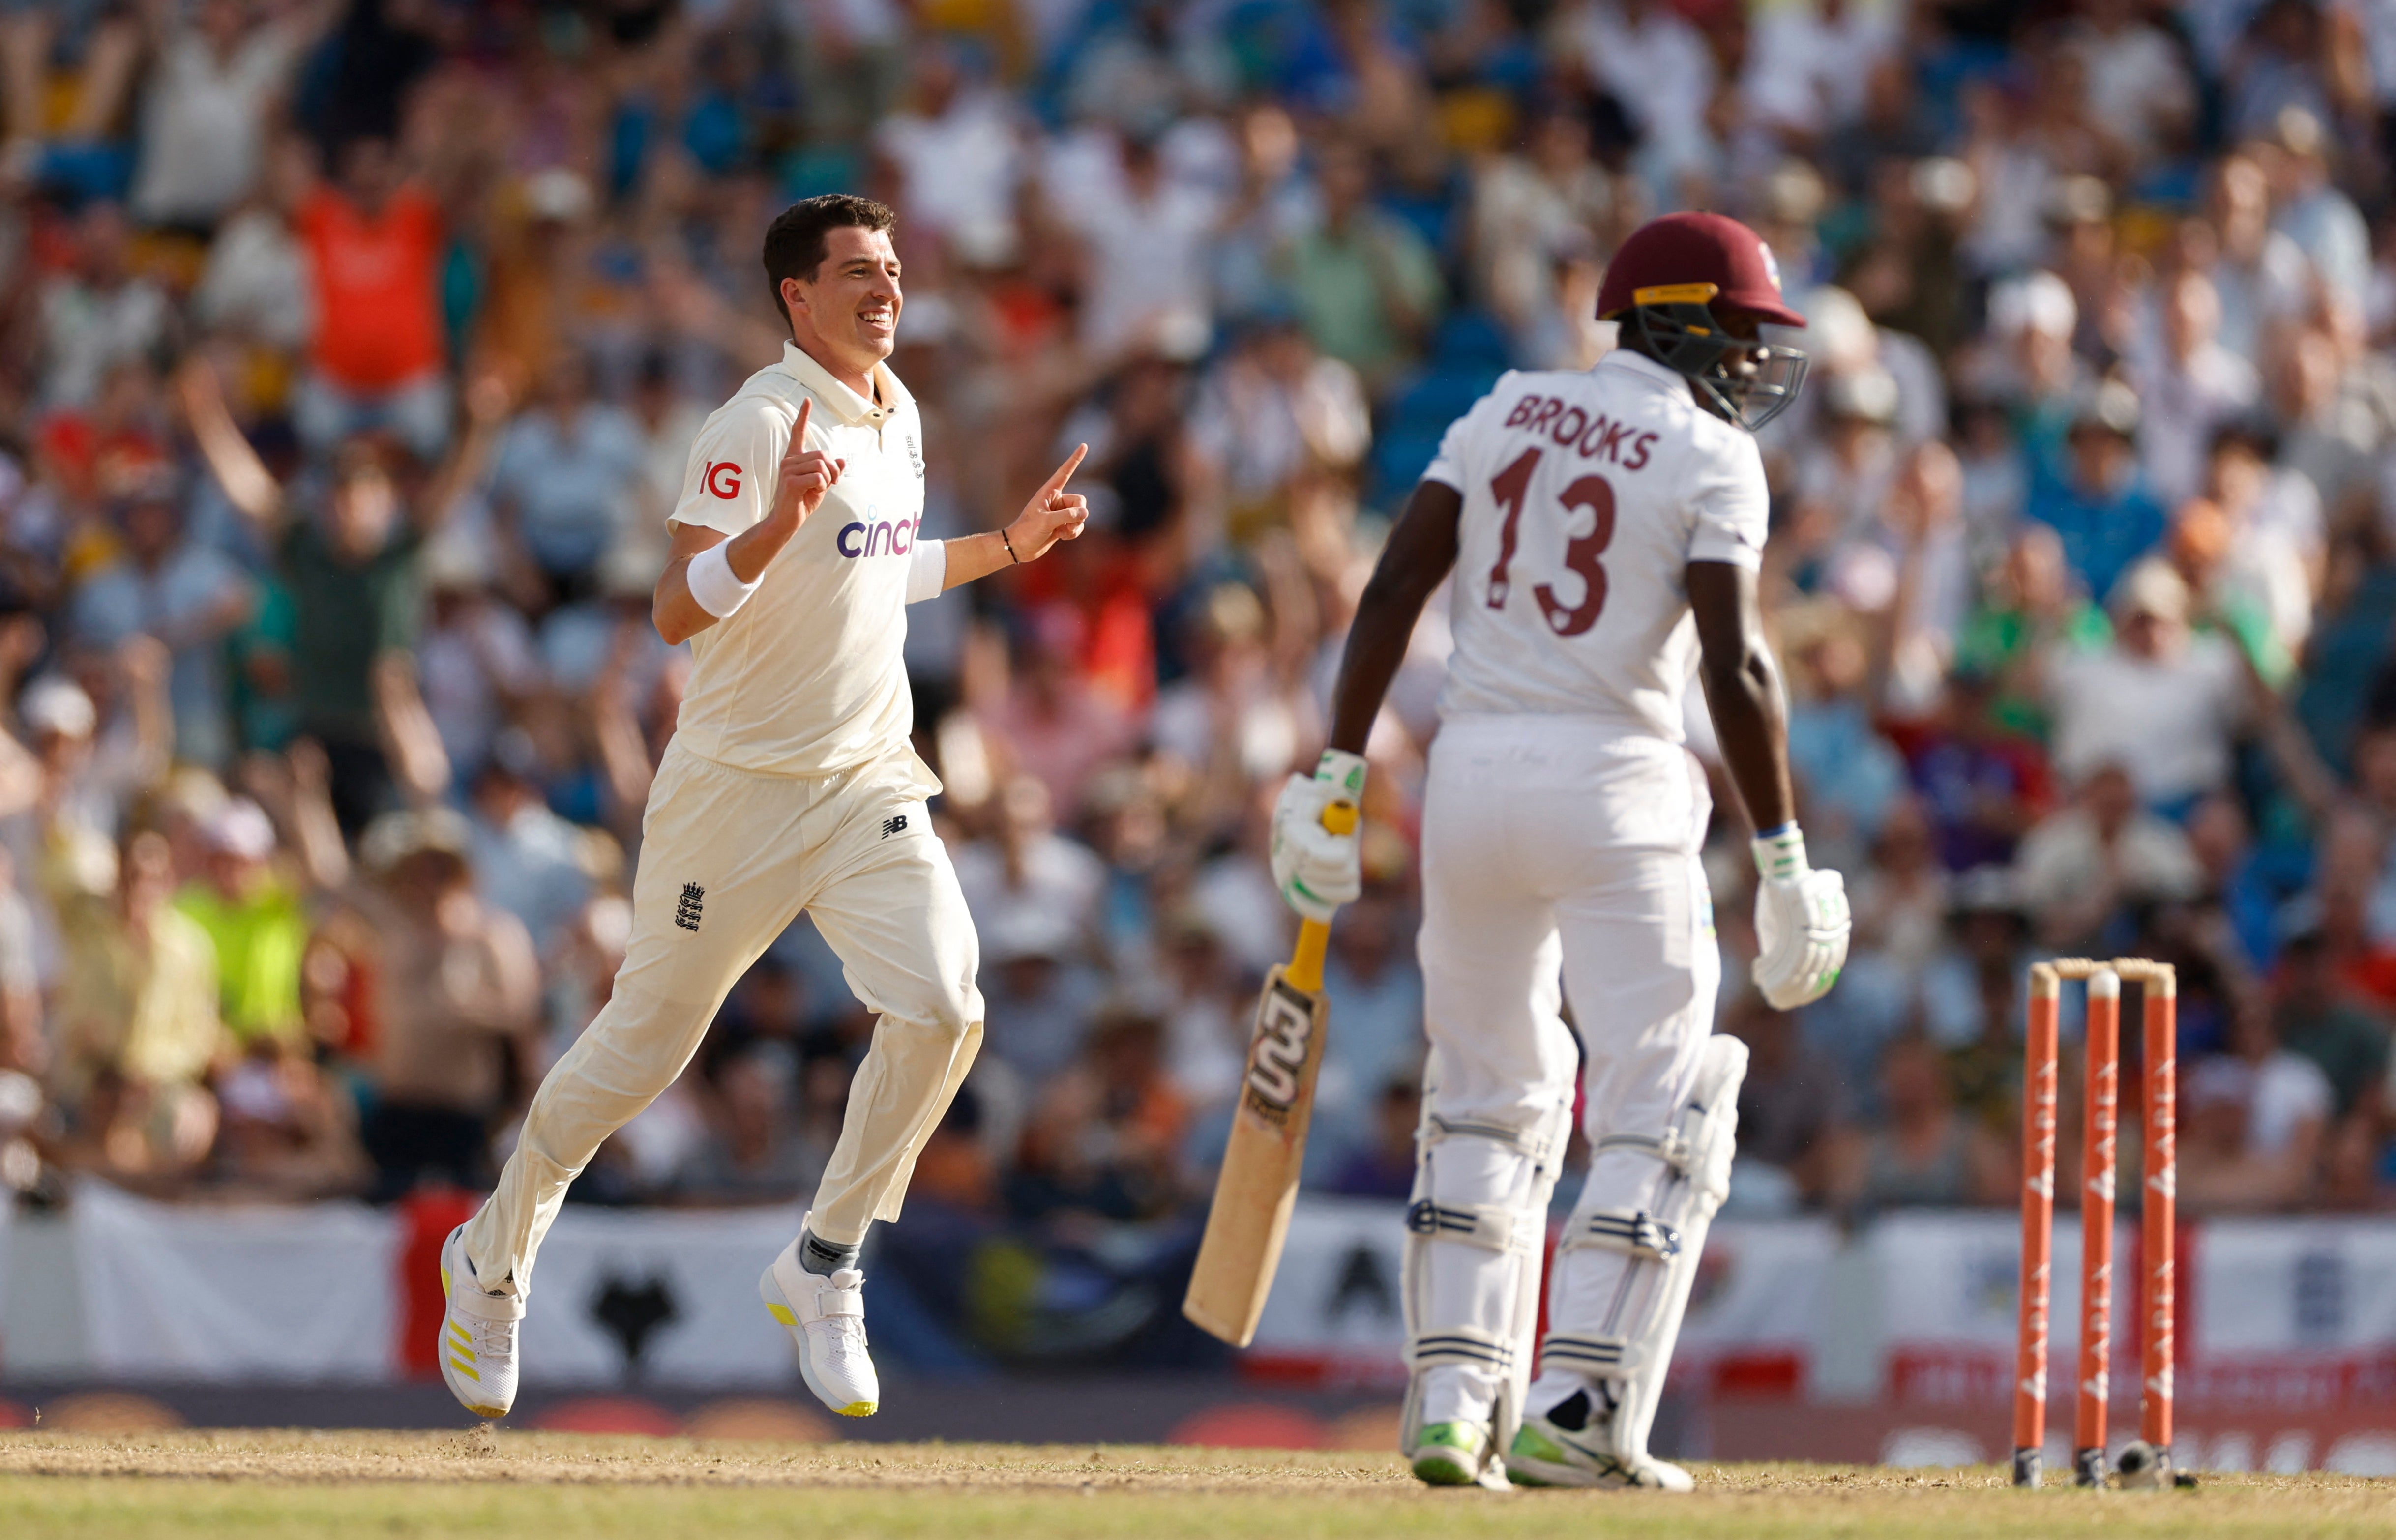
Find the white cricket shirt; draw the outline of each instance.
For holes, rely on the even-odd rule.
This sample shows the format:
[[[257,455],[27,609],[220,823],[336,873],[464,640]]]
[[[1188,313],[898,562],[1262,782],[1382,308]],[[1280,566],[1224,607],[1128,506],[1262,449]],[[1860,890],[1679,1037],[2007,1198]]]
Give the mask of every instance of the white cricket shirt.
[[[808,444],[846,462],[838,483],[764,572],[757,591],[737,612],[691,638],[695,661],[675,735],[691,752],[737,768],[789,775],[820,776],[872,761],[907,746],[913,711],[903,659],[908,575],[924,503],[923,430],[914,401],[885,365],[872,371],[878,403],[863,399],[788,341],[780,361],[759,371],[703,424],[688,457],[680,498],[669,521],[738,534],[764,518],[802,396],[812,396]]]
[[[1628,732],[1683,741],[1683,696],[1698,662],[1684,571],[1692,560],[1759,567],[1767,527],[1769,492],[1753,436],[1700,408],[1683,376],[1628,350],[1612,352],[1588,372],[1511,372],[1449,429],[1425,478],[1455,488],[1464,497],[1450,611],[1455,647],[1439,703],[1442,715],[1551,714],[1595,719]]]

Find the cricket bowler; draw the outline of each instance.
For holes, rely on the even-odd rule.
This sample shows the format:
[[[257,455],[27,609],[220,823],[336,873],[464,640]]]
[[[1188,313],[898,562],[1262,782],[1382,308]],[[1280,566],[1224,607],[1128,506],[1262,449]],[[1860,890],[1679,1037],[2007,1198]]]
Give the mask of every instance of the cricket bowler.
[[[1767,247],[1744,225],[1713,214],[1674,214],[1640,228],[1608,265],[1598,309],[1620,325],[1621,346],[1586,373],[1511,373],[1449,430],[1380,556],[1345,648],[1328,747],[1313,777],[1292,777],[1275,808],[1274,880],[1298,914],[1322,921],[1360,891],[1357,837],[1324,828],[1322,809],[1362,794],[1366,737],[1424,604],[1451,573],[1454,647],[1430,759],[1422,836],[1424,917],[1418,939],[1430,1045],[1404,1283],[1410,1376],[1401,1439],[1417,1476],[1430,1484],[1690,1487],[1689,1474],[1647,1454],[1646,1441],[1710,1222],[1726,1192],[1746,1047],[1710,1031],[1720,966],[1700,848],[1711,810],[1705,777],[1683,742],[1684,689],[1701,676],[1726,765],[1754,829],[1758,989],[1783,1010],[1821,997],[1844,965],[1850,921],[1841,875],[1809,868],[1789,787],[1782,690],[1762,631],[1756,578],[1767,526],[1767,482],[1751,431],[1795,399],[1804,354],[1760,340],[1761,324],[1798,326]],[[1549,1203],[1568,1134],[1578,1063],[1591,1167],[1553,1256],[1537,1381],[1530,1379]],[[1569,992],[1579,1042],[1559,1012]]]
[[[888,366],[903,303],[891,210],[861,197],[826,194],[791,206],[765,232],[763,263],[792,336],[779,361],[758,371],[706,422],[690,452],[653,616],[667,643],[691,642],[695,669],[646,809],[629,949],[607,1003],[542,1082],[492,1197],[444,1246],[443,1376],[462,1404],[486,1417],[508,1413],[518,1383],[517,1340],[539,1248],[570,1185],[602,1143],[679,1076],[731,986],[802,909],[809,913],[878,1024],[853,1083],[839,1139],[800,1232],[760,1279],[765,1307],[793,1336],[807,1387],[839,1414],[872,1414],[879,1387],[866,1344],[860,1248],[873,1219],[897,1220],[914,1162],[972,1064],[984,1029],[976,936],[952,868],[925,808],[940,785],[910,748],[911,696],[902,660],[906,605],[1045,551],[1082,532],[1088,508],[1063,487],[1084,452],[1078,447],[1004,530],[943,542],[920,538],[925,471],[922,419]]]

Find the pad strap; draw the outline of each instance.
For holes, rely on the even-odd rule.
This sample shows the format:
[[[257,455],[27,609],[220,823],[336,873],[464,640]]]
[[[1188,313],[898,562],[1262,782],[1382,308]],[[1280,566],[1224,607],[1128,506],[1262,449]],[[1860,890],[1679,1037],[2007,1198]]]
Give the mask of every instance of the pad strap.
[[[1526,1216],[1502,1204],[1444,1204],[1424,1198],[1409,1205],[1404,1221],[1409,1231],[1428,1239],[1459,1241],[1497,1252],[1529,1251],[1531,1240],[1544,1232],[1544,1214]]]
[[[1630,1343],[1620,1336],[1579,1335],[1551,1333],[1543,1339],[1540,1349],[1542,1364],[1565,1369],[1597,1378],[1612,1378],[1622,1374],[1631,1356]]]
[[[1643,1210],[1584,1210],[1574,1215],[1558,1243],[1558,1249],[1591,1247],[1617,1251],[1638,1258],[1661,1262],[1677,1255],[1681,1249],[1681,1231]]]
[[[1518,1151],[1543,1167],[1552,1166],[1557,1139],[1492,1122],[1450,1119],[1433,1113],[1424,1119],[1418,1132],[1418,1145],[1426,1149],[1455,1138],[1473,1138],[1496,1144]]]
[[[1512,1344],[1499,1334],[1469,1324],[1443,1328],[1434,1334],[1410,1337],[1408,1345],[1408,1362],[1417,1370],[1439,1364],[1467,1364],[1493,1368],[1502,1373],[1511,1369],[1516,1357]]]
[[[1680,1129],[1675,1128],[1659,1136],[1632,1134],[1612,1134],[1600,1138],[1593,1147],[1593,1153],[1616,1149],[1631,1150],[1648,1155],[1679,1173],[1687,1171],[1691,1151],[1689,1141]]]

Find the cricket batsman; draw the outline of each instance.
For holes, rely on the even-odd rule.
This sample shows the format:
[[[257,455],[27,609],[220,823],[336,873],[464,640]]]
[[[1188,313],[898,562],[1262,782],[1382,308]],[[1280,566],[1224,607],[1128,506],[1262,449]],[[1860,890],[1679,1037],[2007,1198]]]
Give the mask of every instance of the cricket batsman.
[[[1791,804],[1781,684],[1762,631],[1756,581],[1767,524],[1767,485],[1752,431],[1795,399],[1805,355],[1759,339],[1761,324],[1798,326],[1767,247],[1743,224],[1713,214],[1675,214],[1649,222],[1625,241],[1604,277],[1599,313],[1619,322],[1621,346],[1587,373],[1510,373],[1448,431],[1379,558],[1344,651],[1328,747],[1313,777],[1294,776],[1277,802],[1271,847],[1275,882],[1299,914],[1322,921],[1360,891],[1357,838],[1325,830],[1322,809],[1362,794],[1366,737],[1424,604],[1451,573],[1455,647],[1430,761],[1422,838],[1424,916],[1418,940],[1430,1049],[1404,1281],[1410,1377],[1401,1440],[1418,1478],[1433,1484],[1690,1487],[1688,1473],[1650,1455],[1645,1445],[1710,1221],[1725,1195],[1746,1048],[1710,1032],[1720,967],[1700,849],[1711,810],[1706,780],[1683,743],[1683,693],[1701,676],[1725,762],[1754,829],[1758,989],[1782,1010],[1819,998],[1844,965],[1850,921],[1841,875],[1810,868]],[[1553,1256],[1537,1381],[1530,1379],[1549,1201],[1568,1136],[1577,1063],[1584,1087],[1589,1175]],[[1570,993],[1579,1044],[1559,1012]]]
[[[984,1027],[976,936],[952,867],[925,809],[940,784],[911,750],[912,700],[902,661],[906,605],[1045,551],[1082,532],[1088,508],[1063,488],[1084,451],[1075,449],[1005,530],[941,542],[921,538],[925,431],[914,401],[888,368],[903,302],[891,210],[861,197],[826,194],[791,206],[767,229],[762,259],[792,340],[705,423],[690,453],[653,615],[666,642],[691,641],[696,666],[648,802],[633,896],[633,935],[607,1003],[541,1083],[493,1195],[444,1245],[443,1375],[466,1408],[494,1418],[510,1411],[518,1381],[517,1338],[539,1249],[570,1184],[605,1140],[680,1075],[732,984],[804,909],[842,961],[848,982],[879,1020],[852,1087],[841,1135],[800,1233],[763,1273],[765,1306],[795,1339],[806,1385],[837,1414],[863,1416],[878,1409],[878,1382],[867,1348],[860,1248],[873,1219],[897,1220],[913,1163],[973,1063]]]

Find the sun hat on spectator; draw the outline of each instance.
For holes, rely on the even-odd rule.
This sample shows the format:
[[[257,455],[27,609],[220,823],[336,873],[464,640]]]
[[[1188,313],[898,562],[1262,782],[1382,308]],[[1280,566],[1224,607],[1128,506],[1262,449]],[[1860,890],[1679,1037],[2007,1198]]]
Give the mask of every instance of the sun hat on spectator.
[[[2068,284],[2057,274],[2041,270],[1999,283],[1991,291],[1989,305],[1989,324],[1992,335],[2010,340],[2032,331],[2048,336],[2070,338],[2078,325],[2078,305]]]
[[[1809,161],[1792,156],[1783,159],[1764,179],[1761,201],[1764,217],[1779,224],[1810,225],[1818,221],[1828,202],[1828,189],[1819,171]]]
[[[2273,119],[2270,142],[2276,148],[2291,155],[2305,159],[2323,155],[2325,137],[2323,124],[2317,115],[2305,106],[2292,104],[2282,109]]]
[[[1895,421],[1899,406],[1899,388],[1896,378],[1885,368],[1875,364],[1834,376],[1823,387],[1822,410],[1828,418],[1884,426]]]
[[[1803,298],[1809,350],[1826,376],[1872,365],[1878,349],[1877,331],[1862,305],[1848,289],[1833,285],[1822,285],[1808,290]]]
[[[481,588],[486,584],[489,563],[473,536],[451,525],[424,544],[421,570],[422,582],[431,592],[466,592]]]
[[[226,800],[204,823],[204,837],[210,851],[247,861],[262,861],[273,856],[277,839],[271,820],[256,803],[246,797],[233,797]]]
[[[189,819],[193,825],[204,828],[228,800],[230,795],[221,780],[212,771],[198,765],[178,766],[170,775],[160,799],[161,811],[170,818]]]
[[[2064,178],[2053,185],[2043,201],[2043,215],[2050,224],[2059,227],[2105,222],[2112,216],[2113,195],[2105,181],[2096,176],[2083,175]]]
[[[43,856],[44,882],[55,893],[105,898],[116,893],[121,873],[121,862],[116,845],[109,837],[83,824],[69,824],[57,830],[53,848]]]
[[[1830,556],[1820,583],[1824,591],[1855,613],[1876,616],[1885,611],[1897,597],[1900,575],[1897,557],[1879,544],[1866,539],[1847,543]]]
[[[2166,561],[2150,557],[2135,564],[2116,586],[2110,606],[2118,623],[2143,616],[2176,624],[2186,622],[2190,604],[2187,583]]]
[[[562,167],[551,167],[532,175],[524,185],[526,210],[536,220],[556,223],[574,223],[589,214],[594,202],[589,182],[575,171]]]
[[[368,826],[359,843],[362,861],[370,871],[384,873],[410,856],[431,851],[463,857],[471,847],[471,829],[462,816],[446,806],[384,814]]]
[[[41,1084],[31,1076],[16,1070],[0,1070],[0,1192],[31,1190],[42,1179],[42,1157],[25,1133],[41,1116],[46,1099]]]
[[[1915,162],[1908,179],[1912,195],[1924,209],[1941,215],[1959,216],[1968,211],[1979,189],[1979,178],[1968,162],[1954,156],[1928,156]]]
[[[29,733],[36,737],[54,736],[73,739],[89,738],[97,729],[97,710],[88,694],[73,681],[51,674],[37,680],[27,687],[19,704],[20,717]]]
[[[2106,431],[2128,440],[2136,436],[2142,414],[2136,392],[2120,380],[2105,380],[2083,394],[2074,405],[2070,430],[2075,433],[2089,429]]]
[[[30,1076],[15,1070],[0,1070],[0,1140],[11,1136],[32,1123],[40,1114],[44,1100],[41,1084]]]
[[[1243,582],[1228,581],[1214,586],[1192,620],[1203,635],[1218,643],[1253,641],[1262,636],[1266,626],[1266,612],[1255,591]]]

